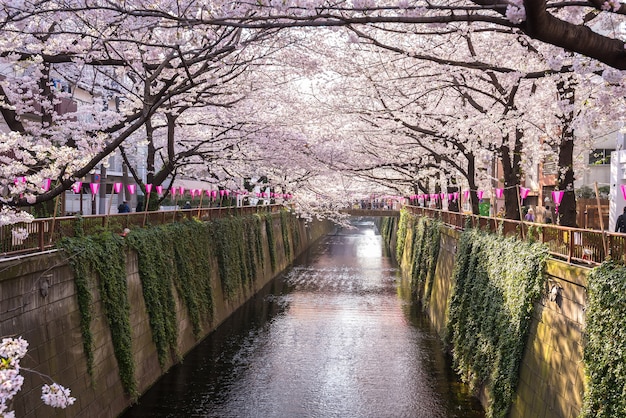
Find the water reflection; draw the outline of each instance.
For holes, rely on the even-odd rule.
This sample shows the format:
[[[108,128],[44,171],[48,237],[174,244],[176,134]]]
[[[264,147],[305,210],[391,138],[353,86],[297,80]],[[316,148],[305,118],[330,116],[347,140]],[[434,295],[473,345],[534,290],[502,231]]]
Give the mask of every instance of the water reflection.
[[[179,417],[183,416],[212,417],[483,417],[475,399],[467,396],[453,378],[437,337],[401,288],[399,271],[387,255],[371,222],[362,222],[353,230],[343,230],[320,241],[283,277],[273,282],[212,334],[140,399],[140,404],[128,411],[125,417]]]

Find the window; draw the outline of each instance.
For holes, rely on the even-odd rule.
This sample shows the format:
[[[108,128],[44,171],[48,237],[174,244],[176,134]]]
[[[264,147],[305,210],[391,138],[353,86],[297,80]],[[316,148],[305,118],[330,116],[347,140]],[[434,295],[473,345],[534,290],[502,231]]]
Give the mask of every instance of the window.
[[[589,157],[589,165],[610,165],[611,161],[610,159],[611,153],[616,149],[595,149],[590,152]]]

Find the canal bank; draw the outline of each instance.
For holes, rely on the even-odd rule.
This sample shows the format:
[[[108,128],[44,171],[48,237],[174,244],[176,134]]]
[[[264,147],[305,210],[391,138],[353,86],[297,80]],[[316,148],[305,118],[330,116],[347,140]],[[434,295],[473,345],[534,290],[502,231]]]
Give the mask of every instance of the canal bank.
[[[264,417],[273,418],[309,417],[392,418],[483,418],[485,413],[479,403],[455,377],[438,335],[411,297],[409,284],[402,276],[371,219],[353,218],[353,228],[343,228],[320,239],[287,269],[239,309],[151,388],[122,418],[194,416],[228,418]]]
[[[485,238],[490,244],[481,244],[482,236],[478,233],[463,242],[462,232],[445,226],[436,220],[403,213],[402,218],[385,218],[380,225],[404,272],[410,278],[415,299],[420,301],[425,312],[450,350],[457,352],[457,369],[464,370],[462,377],[474,386],[474,390],[489,413],[500,416],[534,418],[577,417],[583,408],[585,381],[583,354],[588,278],[591,269],[548,258],[543,261],[534,259],[530,247],[495,236]],[[509,282],[498,283],[487,270],[494,268],[502,276],[515,272]],[[541,269],[540,277],[535,273],[523,270],[536,261]],[[507,365],[500,364],[504,352],[514,353]],[[492,247],[493,259],[487,263],[489,252],[480,253],[481,247]],[[500,382],[494,394],[494,382],[497,378]],[[530,283],[534,283],[535,291],[529,291]],[[501,387],[509,387],[507,394],[501,391]],[[508,346],[497,346],[508,339]],[[515,280],[528,273],[524,280]],[[459,276],[459,268],[466,270]],[[460,276],[464,283],[456,283]],[[504,249],[510,244],[511,251]]]
[[[207,222],[194,221],[132,232],[125,237],[104,234],[96,237],[80,237],[68,244],[65,251],[56,251],[5,261],[0,266],[0,336],[22,336],[29,341],[28,355],[21,365],[48,376],[72,390],[77,403],[66,410],[54,410],[41,404],[41,378],[27,373],[23,387],[12,404],[17,416],[113,417],[118,415],[161,376],[238,308],[283,270],[311,244],[334,228],[330,222],[313,221],[307,224],[285,212],[241,219],[232,218]],[[200,286],[195,292],[191,285]]]

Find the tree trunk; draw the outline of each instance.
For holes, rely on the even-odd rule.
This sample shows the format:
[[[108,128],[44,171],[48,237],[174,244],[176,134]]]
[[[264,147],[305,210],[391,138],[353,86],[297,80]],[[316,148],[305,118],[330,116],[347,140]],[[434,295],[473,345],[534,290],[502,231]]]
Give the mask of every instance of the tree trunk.
[[[505,212],[505,217],[508,219],[520,220],[520,216],[518,204],[518,200],[517,187],[520,183],[521,176],[522,172],[521,167],[521,158],[523,131],[519,129],[516,129],[513,155],[511,155],[511,151],[508,145],[508,137],[503,140],[504,145],[499,148],[503,170],[504,184]]]
[[[573,119],[573,111],[564,112],[561,118],[562,125],[561,142],[559,146],[558,169],[558,178],[557,185],[558,189],[564,191],[563,197],[558,210],[558,221],[561,226],[577,227],[577,219],[576,200],[574,192],[574,179],[573,162],[574,140],[574,132],[571,123]],[[557,88],[560,100],[566,100],[570,105],[574,103],[574,93],[575,91],[573,81],[571,80],[562,80],[557,83]]]
[[[467,177],[468,183],[470,190],[470,196],[471,200],[472,212],[475,216],[479,214],[479,209],[477,191],[477,186],[475,180],[475,176],[476,172],[474,155],[470,153],[465,155],[468,161]]]

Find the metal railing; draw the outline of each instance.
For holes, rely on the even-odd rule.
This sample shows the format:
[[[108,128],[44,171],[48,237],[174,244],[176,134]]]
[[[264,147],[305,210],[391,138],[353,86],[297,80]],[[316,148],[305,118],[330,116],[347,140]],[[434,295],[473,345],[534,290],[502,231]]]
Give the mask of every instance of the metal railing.
[[[94,215],[72,216],[36,219],[29,223],[19,223],[10,225],[0,226],[0,257],[12,256],[43,251],[55,248],[57,243],[62,237],[74,237],[79,230],[87,235],[107,230],[122,234],[125,228],[131,228],[142,227],[146,225],[158,225],[196,218],[203,220],[209,220],[232,216],[240,216],[258,213],[278,212],[284,205],[265,205],[257,206],[183,209],[179,210],[138,212],[104,215]]]
[[[606,231],[566,227],[552,224],[544,224],[500,218],[488,217],[413,206],[405,206],[409,212],[418,215],[439,219],[446,225],[462,231],[467,225],[492,232],[502,231],[505,236],[516,236],[521,239],[538,241],[546,244],[551,255],[571,263],[598,265],[609,257],[626,263],[626,234],[614,233]]]

